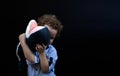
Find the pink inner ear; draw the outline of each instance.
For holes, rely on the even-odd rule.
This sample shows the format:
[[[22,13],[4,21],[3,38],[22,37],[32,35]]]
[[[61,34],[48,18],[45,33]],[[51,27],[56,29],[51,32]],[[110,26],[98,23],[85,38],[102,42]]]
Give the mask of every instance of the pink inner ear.
[[[34,33],[35,32],[44,28],[44,26],[37,26],[31,30],[30,34]]]
[[[37,23],[38,22],[32,21],[31,23],[30,30],[30,34],[31,34],[33,29],[38,26]]]

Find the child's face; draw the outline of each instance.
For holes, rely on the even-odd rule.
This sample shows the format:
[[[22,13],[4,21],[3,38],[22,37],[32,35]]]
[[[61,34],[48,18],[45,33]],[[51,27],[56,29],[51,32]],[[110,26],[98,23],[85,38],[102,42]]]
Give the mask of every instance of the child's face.
[[[51,37],[50,42],[50,44],[52,44],[56,36],[57,32],[57,30],[52,28],[53,27],[51,27],[47,25],[46,26],[45,24],[46,28],[47,26],[50,32]]]

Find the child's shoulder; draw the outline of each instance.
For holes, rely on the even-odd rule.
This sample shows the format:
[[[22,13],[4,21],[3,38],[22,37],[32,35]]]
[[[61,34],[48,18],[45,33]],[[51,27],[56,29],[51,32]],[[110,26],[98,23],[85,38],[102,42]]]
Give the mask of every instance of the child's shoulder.
[[[49,45],[48,48],[54,48],[55,49],[54,45]]]

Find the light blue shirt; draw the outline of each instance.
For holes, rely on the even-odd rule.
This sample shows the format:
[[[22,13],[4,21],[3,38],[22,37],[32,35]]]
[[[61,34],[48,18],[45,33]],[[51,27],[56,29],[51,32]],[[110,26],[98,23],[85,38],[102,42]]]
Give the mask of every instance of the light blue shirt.
[[[55,65],[58,58],[57,52],[53,45],[49,45],[47,49],[46,50],[46,55],[49,62],[51,62],[49,66],[49,72],[47,73],[43,73],[40,68],[40,64],[38,63],[40,63],[39,56],[39,52],[36,51],[34,54],[35,54],[35,63],[30,63],[27,59],[26,62],[27,60],[28,70],[28,76],[56,76],[55,71],[54,73],[55,67]]]

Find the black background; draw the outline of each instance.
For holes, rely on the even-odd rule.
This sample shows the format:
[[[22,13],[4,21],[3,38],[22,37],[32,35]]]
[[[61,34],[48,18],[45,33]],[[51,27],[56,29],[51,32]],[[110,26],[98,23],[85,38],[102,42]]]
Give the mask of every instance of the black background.
[[[1,36],[1,42],[3,42],[2,46],[6,46],[3,49],[3,53],[1,53],[2,65],[4,64],[3,70],[10,72],[5,74],[16,74],[17,70],[17,59],[15,54],[16,46],[18,42],[18,35],[23,32],[24,32],[27,25],[30,19],[37,19],[37,17],[42,15],[45,14],[54,14],[60,19],[64,26],[64,27],[61,33],[61,36],[55,40],[54,45],[58,51],[58,55],[59,57],[58,61],[56,65],[56,72],[57,76],[65,76],[70,74],[75,76],[78,75],[104,75],[119,74],[117,69],[119,69],[119,59],[120,61],[119,52],[120,26],[120,8],[119,1],[115,0],[28,0],[24,1],[18,0],[20,1],[15,1],[15,4],[10,3],[8,2],[4,2],[5,4],[1,10],[1,16],[0,14],[2,24],[6,26],[1,27],[1,31],[4,35]],[[4,41],[2,40],[5,39]],[[10,47],[12,48],[7,48]]]

